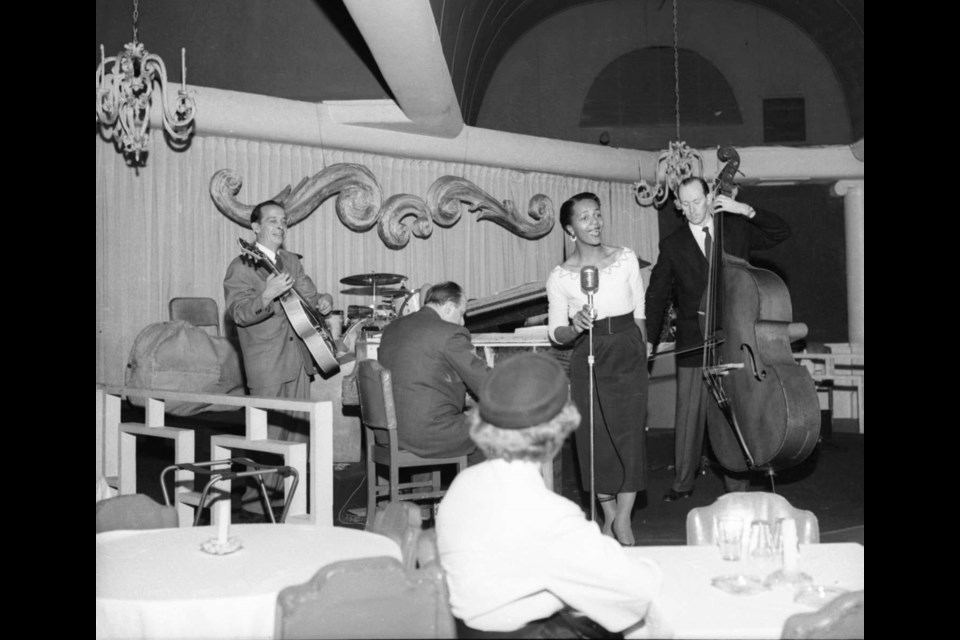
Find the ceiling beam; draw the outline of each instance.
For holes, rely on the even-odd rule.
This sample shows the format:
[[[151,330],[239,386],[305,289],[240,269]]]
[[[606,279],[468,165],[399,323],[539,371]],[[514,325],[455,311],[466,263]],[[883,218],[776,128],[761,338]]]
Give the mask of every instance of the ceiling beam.
[[[372,2],[368,0],[345,0],[344,3],[375,59],[380,71],[409,122],[384,121],[356,122],[351,123],[405,132],[448,138],[456,137],[465,126],[441,46],[440,38],[429,0],[391,0],[387,2]]]

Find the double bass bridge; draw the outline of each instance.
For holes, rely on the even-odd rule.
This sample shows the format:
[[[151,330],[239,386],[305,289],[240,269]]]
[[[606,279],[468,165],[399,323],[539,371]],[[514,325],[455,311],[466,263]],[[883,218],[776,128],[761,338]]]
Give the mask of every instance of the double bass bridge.
[[[733,370],[744,368],[744,363],[734,363],[720,364],[704,368],[703,372],[705,377],[708,376],[725,376]]]

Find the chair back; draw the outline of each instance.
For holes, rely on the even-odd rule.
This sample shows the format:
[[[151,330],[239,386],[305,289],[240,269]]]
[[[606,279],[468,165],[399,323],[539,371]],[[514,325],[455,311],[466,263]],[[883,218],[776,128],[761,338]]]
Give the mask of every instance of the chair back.
[[[794,614],[785,621],[781,638],[786,639],[864,639],[864,589],[841,595],[832,600],[815,612]]]
[[[285,640],[304,638],[455,638],[455,627],[449,608],[442,571],[435,563],[422,571],[408,572],[396,558],[381,556],[335,562],[322,568],[306,583],[285,588],[278,594],[275,637]]]
[[[168,303],[170,320],[184,320],[197,327],[211,326],[215,328],[217,336],[220,336],[220,317],[217,302],[211,298],[201,297],[177,297],[171,299]]]
[[[419,545],[419,540],[422,530],[422,516],[419,506],[411,502],[397,501],[390,501],[382,505],[378,506],[373,517],[367,519],[365,530],[391,538],[397,543],[401,550],[404,566],[408,571],[416,568]]]
[[[820,542],[819,527],[817,517],[810,511],[795,508],[783,497],[773,493],[756,491],[758,492],[734,492],[720,496],[714,503],[708,506],[691,509],[687,516],[686,525],[686,545],[713,545],[716,540],[716,517],[741,517],[749,523],[752,520],[775,520],[779,518],[793,518],[796,522],[799,543],[812,544]]]
[[[357,365],[357,383],[361,412],[361,417],[363,424],[371,428],[396,430],[397,422],[392,387],[392,380],[390,371],[385,368],[376,360],[369,359],[360,361]]]
[[[133,530],[171,528],[176,528],[180,524],[176,508],[159,504],[151,498],[143,494],[128,494],[105,499],[96,503],[96,533],[117,530]]]

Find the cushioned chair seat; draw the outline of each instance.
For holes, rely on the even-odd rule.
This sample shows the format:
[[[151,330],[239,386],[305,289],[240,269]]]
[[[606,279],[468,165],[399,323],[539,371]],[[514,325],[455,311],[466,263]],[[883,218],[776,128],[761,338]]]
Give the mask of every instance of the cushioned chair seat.
[[[178,526],[179,520],[176,508],[162,505],[145,495],[139,494],[117,496],[96,502],[96,533],[107,531],[129,529],[137,530],[145,529],[174,528]]]

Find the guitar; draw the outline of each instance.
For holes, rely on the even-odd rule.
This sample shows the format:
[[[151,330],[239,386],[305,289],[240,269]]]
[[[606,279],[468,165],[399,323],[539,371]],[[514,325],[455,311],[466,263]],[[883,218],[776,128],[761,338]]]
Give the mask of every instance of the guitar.
[[[325,376],[330,376],[341,370],[335,354],[334,341],[321,316],[303,297],[293,286],[278,299],[287,317],[298,336],[302,339],[316,363]],[[242,254],[263,267],[270,273],[275,274],[281,273],[272,262],[254,245],[238,238]]]

